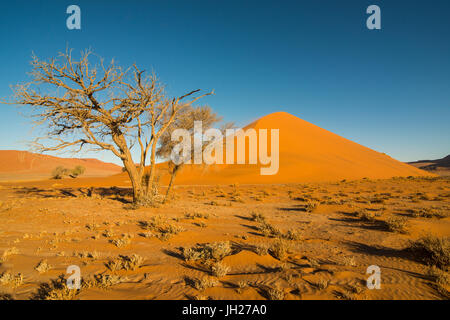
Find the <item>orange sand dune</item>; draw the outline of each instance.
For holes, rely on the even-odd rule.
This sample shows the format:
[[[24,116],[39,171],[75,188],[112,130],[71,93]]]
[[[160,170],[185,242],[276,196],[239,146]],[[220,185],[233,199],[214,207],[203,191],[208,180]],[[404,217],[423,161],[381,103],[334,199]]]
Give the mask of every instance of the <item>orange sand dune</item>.
[[[217,184],[240,183],[250,184],[257,183],[287,183],[333,181],[345,179],[378,178],[388,178],[396,176],[434,176],[434,175],[394,159],[386,155],[358,144],[303,120],[285,112],[277,112],[268,115],[248,125],[243,129],[279,129],[279,155],[280,166],[277,174],[266,176],[260,175],[260,165],[214,165],[210,166],[192,165],[186,165],[177,177],[176,184]],[[166,172],[166,164],[159,164],[160,172]],[[123,182],[126,178],[125,173],[115,177]],[[169,178],[163,174],[161,182],[166,184]]]
[[[26,151],[4,150],[0,150],[0,180],[33,180],[50,178],[52,170],[58,166],[62,166],[71,169],[79,165],[83,166],[86,170],[83,176],[99,177],[111,175],[120,172],[121,167],[111,163],[107,163],[94,159],[62,158],[46,155],[30,153]]]

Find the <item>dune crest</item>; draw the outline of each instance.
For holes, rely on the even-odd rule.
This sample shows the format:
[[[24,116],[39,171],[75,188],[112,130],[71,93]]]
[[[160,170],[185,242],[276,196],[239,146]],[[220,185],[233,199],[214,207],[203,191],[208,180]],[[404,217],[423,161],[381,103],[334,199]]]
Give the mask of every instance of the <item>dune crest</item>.
[[[177,179],[177,184],[215,184],[238,183],[287,183],[333,181],[345,179],[360,179],[365,177],[374,179],[398,176],[433,176],[432,174],[396,160],[386,155],[363,146],[317,126],[285,112],[275,112],[259,119],[244,127],[244,129],[279,129],[280,140],[279,145],[279,156],[280,166],[277,174],[270,176],[260,176],[260,165],[214,165],[210,166],[186,165]],[[163,177],[163,184],[168,177]],[[160,168],[165,168],[162,164]]]

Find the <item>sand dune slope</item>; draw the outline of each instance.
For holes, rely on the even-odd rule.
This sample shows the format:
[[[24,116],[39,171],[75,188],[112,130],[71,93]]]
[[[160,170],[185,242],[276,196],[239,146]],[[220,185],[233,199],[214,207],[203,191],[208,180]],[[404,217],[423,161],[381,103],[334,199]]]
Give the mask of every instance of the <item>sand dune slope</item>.
[[[62,166],[71,169],[79,165],[83,166],[86,170],[83,176],[100,177],[115,174],[121,171],[121,167],[111,163],[107,163],[94,159],[61,158],[52,156],[32,153],[26,151],[4,150],[0,150],[0,180],[33,180],[50,178],[52,170],[58,166]]]
[[[285,183],[335,181],[344,179],[379,178],[388,178],[396,176],[432,176],[434,175],[396,160],[386,155],[358,144],[287,113],[283,112],[277,112],[268,115],[248,125],[243,129],[279,129],[279,158],[280,164],[278,173],[274,175],[262,176],[260,172],[260,165],[214,165],[210,166],[186,165],[181,173],[177,177],[177,184],[214,184],[237,183]],[[162,182],[167,183],[167,177],[163,175]],[[162,164],[160,168],[165,171],[166,165]],[[122,174],[121,181],[125,178]]]

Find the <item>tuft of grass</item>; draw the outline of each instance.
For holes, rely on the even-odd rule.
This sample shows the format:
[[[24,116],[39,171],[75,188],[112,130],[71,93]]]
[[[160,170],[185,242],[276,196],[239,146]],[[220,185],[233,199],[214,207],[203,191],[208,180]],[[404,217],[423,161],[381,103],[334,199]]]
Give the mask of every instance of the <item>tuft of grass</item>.
[[[433,218],[437,218],[440,219],[444,218],[448,216],[448,213],[438,209],[430,208],[422,208],[418,209],[410,209],[406,211],[411,214],[414,217]]]
[[[226,276],[230,270],[230,267],[227,266],[221,262],[216,262],[212,264],[211,264],[210,268],[211,272],[211,274],[219,278],[222,277]]]
[[[269,248],[266,244],[262,244],[260,245],[256,245],[254,248],[254,252],[259,255],[261,256],[263,255],[267,255],[269,252]]]
[[[151,217],[150,221],[140,221],[139,223],[140,227],[146,230],[152,231],[157,238],[163,241],[169,239],[173,236],[185,230],[183,228],[169,221],[166,217],[162,216]]]
[[[297,230],[293,229],[289,229],[285,234],[282,234],[282,238],[289,240],[301,240],[302,238],[302,237],[301,233]]]
[[[399,233],[405,234],[408,233],[408,222],[406,218],[389,217],[388,219],[384,220],[385,225],[388,231]]]
[[[106,265],[106,267],[112,271],[123,270],[135,270],[140,267],[143,263],[144,262],[144,258],[136,254],[132,254],[131,256],[119,255],[119,257],[113,260],[110,260]]]
[[[417,240],[410,243],[409,250],[413,253],[415,257],[419,257],[420,260],[428,265],[435,266],[442,269],[448,268],[450,264],[450,237],[439,237],[431,235],[427,235],[422,237]]]
[[[10,286],[15,288],[18,287],[23,284],[23,276],[20,272],[16,275],[11,274],[10,272],[6,271],[0,275],[0,284]]]
[[[50,270],[51,268],[51,267],[46,259],[43,260],[42,259],[34,269],[40,273],[41,274],[46,272]]]
[[[264,290],[268,299],[271,300],[284,300],[285,296],[285,295],[284,291],[279,288],[275,288],[277,287],[273,288],[269,288]]]
[[[12,247],[5,250],[0,258],[0,262],[5,262],[10,255],[14,255],[19,253],[19,251],[16,247]]]
[[[321,290],[323,290],[327,288],[329,284],[329,280],[321,279],[314,283],[315,286]]]
[[[272,244],[272,245],[269,250],[269,253],[274,257],[279,260],[282,260],[286,258],[288,253],[289,247],[287,243],[284,241],[280,240]]]
[[[427,274],[431,279],[433,281],[436,288],[438,292],[448,298],[450,298],[450,293],[447,289],[447,288],[450,284],[450,277],[449,273],[438,268],[434,266],[432,266],[428,269]]]
[[[281,231],[277,228],[271,224],[267,222],[262,222],[257,228],[264,236],[269,237],[277,237],[281,236]]]
[[[266,221],[266,216],[264,214],[255,212],[252,212],[250,218],[253,221],[260,223],[265,223]]]
[[[115,285],[123,282],[127,280],[117,275],[101,274],[97,274],[93,276],[95,280],[94,285],[98,287],[103,289],[107,289]]]
[[[370,222],[375,222],[376,220],[375,214],[372,212],[370,212],[365,209],[361,209],[355,213],[358,218],[363,221]]]
[[[129,245],[131,242],[131,236],[127,234],[122,234],[122,237],[117,239],[111,239],[108,241],[117,247],[123,247]]]
[[[69,289],[67,286],[65,277],[62,275],[56,279],[52,279],[49,283],[42,283],[38,289],[34,294],[31,299],[36,300],[73,300],[79,294],[80,290],[74,289]]]
[[[314,211],[318,208],[320,202],[312,200],[308,200],[304,208],[305,211],[309,213],[313,212]]]
[[[181,253],[183,257],[186,261],[209,260],[213,260],[218,261],[231,254],[232,250],[229,242],[228,241],[224,242],[220,242],[201,244],[194,247],[181,248]]]
[[[190,278],[186,278],[185,280],[187,284],[200,291],[202,291],[208,288],[214,287],[218,285],[218,280],[214,278],[210,277],[204,277],[206,278],[199,279],[195,278],[195,279]]]

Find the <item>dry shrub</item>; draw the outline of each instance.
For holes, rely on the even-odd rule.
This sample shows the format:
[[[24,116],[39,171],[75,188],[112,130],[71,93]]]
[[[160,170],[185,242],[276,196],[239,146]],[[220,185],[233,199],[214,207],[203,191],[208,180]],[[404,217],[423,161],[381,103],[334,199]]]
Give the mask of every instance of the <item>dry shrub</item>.
[[[314,211],[318,208],[319,204],[319,202],[317,201],[307,201],[306,206],[305,204],[304,210],[309,213]]]
[[[196,279],[186,278],[185,280],[187,284],[200,291],[202,291],[208,288],[214,287],[218,285],[218,280],[214,278],[209,277],[205,277],[205,278],[200,279],[194,278]]]
[[[11,274],[10,272],[6,271],[0,275],[0,283],[1,285],[5,285],[13,287],[18,287],[23,284],[23,276],[20,272],[16,275]]]
[[[408,222],[406,218],[389,217],[389,218],[384,221],[386,227],[388,231],[395,232],[405,234],[408,232]]]
[[[289,247],[287,243],[285,241],[279,240],[280,241],[276,241],[270,248],[269,251],[272,256],[279,260],[282,260],[287,257],[288,251],[289,251]]]
[[[269,248],[267,244],[262,244],[260,245],[256,245],[254,248],[254,252],[259,255],[261,256],[263,255],[267,255],[269,252]]]
[[[411,242],[409,249],[412,253],[422,261],[427,264],[438,267],[442,269],[448,268],[450,263],[450,237],[439,237],[431,235],[427,235],[422,237],[415,241]]]
[[[127,234],[122,234],[122,237],[117,239],[112,239],[108,241],[117,247],[123,247],[129,245],[131,242],[131,236]]]
[[[222,259],[226,256],[230,255],[232,251],[230,244],[227,240],[226,242],[218,242],[212,243],[200,244],[194,247],[181,248],[182,255],[186,261],[209,260],[213,260],[217,261]]]
[[[17,248],[13,247],[5,250],[0,258],[0,262],[5,262],[10,255],[18,254],[19,252],[19,250]]]
[[[264,289],[265,294],[269,300],[284,300],[285,294],[283,290],[279,288],[273,287],[275,288],[268,288]]]
[[[107,289],[112,286],[123,282],[127,280],[117,275],[101,274],[97,274],[93,276],[95,280],[94,285],[98,287],[103,289]]]
[[[185,231],[183,228],[169,221],[167,217],[161,216],[151,217],[150,221],[140,221],[139,224],[143,229],[152,231],[158,239],[163,240],[167,240],[181,232]]]
[[[412,209],[406,210],[414,217],[433,218],[443,219],[442,218],[448,217],[448,213],[438,209],[430,208],[421,208],[419,209]]]
[[[250,218],[253,221],[260,223],[265,223],[266,221],[266,216],[264,214],[255,212],[252,212]]]
[[[51,267],[46,259],[43,260],[42,259],[34,269],[40,273],[44,273],[50,270],[51,268]]]
[[[227,275],[230,270],[230,267],[227,266],[221,262],[216,262],[210,265],[211,274],[219,278],[224,276]]]
[[[449,273],[438,268],[434,266],[431,266],[428,270],[427,274],[431,279],[433,281],[436,288],[438,292],[448,298],[450,298],[450,293],[447,289],[447,288],[450,284],[450,277]]]
[[[119,255],[119,257],[113,260],[111,260],[106,264],[107,268],[111,270],[111,271],[124,270],[135,270],[140,267],[143,263],[144,262],[144,258],[136,254],[132,254],[131,256]]]
[[[262,222],[257,228],[264,236],[269,237],[278,237],[281,235],[281,231],[277,228],[271,224],[267,222]]]
[[[33,300],[73,300],[79,294],[80,290],[78,289],[69,289],[67,286],[65,277],[62,275],[56,279],[52,279],[49,283],[42,283],[35,294],[32,297]]]
[[[357,210],[356,215],[357,217],[361,219],[359,220],[370,222],[375,222],[376,220],[375,214],[374,213],[369,211],[365,209],[362,209],[358,211]]]

